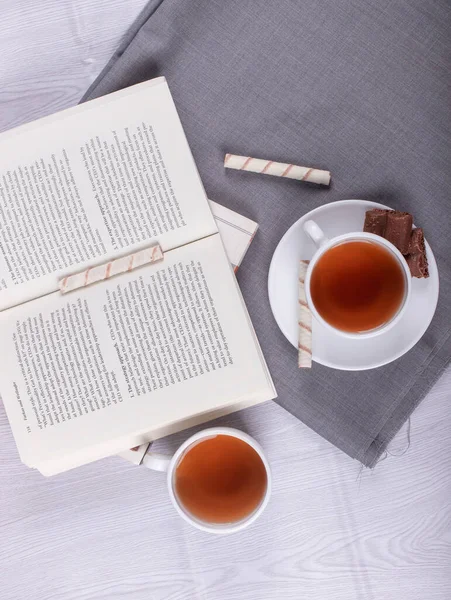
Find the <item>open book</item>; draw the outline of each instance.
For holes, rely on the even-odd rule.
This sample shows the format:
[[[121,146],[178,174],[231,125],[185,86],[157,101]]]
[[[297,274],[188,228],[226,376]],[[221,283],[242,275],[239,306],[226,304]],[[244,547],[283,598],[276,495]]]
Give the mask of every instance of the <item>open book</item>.
[[[0,135],[0,309],[2,356],[0,363],[0,390],[22,461],[48,476],[101,458],[220,415],[276,397],[271,380],[185,138],[173,101],[164,78],[157,78]],[[64,277],[159,242],[165,259],[63,295],[58,290],[59,281]]]

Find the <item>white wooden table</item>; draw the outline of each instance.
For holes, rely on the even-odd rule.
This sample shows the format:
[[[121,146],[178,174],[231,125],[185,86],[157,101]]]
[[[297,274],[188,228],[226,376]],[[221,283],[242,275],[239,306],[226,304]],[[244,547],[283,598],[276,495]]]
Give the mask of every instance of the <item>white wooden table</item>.
[[[142,468],[134,467],[115,457],[48,480],[20,464],[4,411],[0,403],[0,600],[172,599],[257,600],[289,599],[360,600],[449,600],[451,596],[451,370],[448,371],[411,418],[411,448],[403,455],[407,442],[407,426],[391,444],[391,455],[372,472],[360,470],[359,466],[272,402],[223,420],[246,429],[263,443],[273,466],[275,491],[266,513],[251,529],[228,537],[212,537],[185,526],[169,505],[162,476]],[[146,0],[0,0],[0,131],[77,103],[85,89],[93,81]],[[160,451],[174,449],[186,434],[157,443]]]

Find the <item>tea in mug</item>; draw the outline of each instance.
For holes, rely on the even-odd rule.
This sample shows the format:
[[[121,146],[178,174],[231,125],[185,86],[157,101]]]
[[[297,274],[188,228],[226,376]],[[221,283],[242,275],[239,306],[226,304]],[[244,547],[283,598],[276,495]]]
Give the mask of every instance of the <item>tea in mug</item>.
[[[205,522],[218,524],[237,522],[247,517],[257,509],[265,496],[267,485],[267,474],[265,466],[258,452],[242,439],[228,435],[216,435],[216,436],[200,440],[185,451],[175,471],[175,493],[178,501],[184,509],[194,517]]]
[[[310,280],[310,292],[313,303],[320,316],[332,326],[344,332],[355,333],[367,332],[388,323],[396,314],[401,307],[406,293],[406,284],[404,272],[396,257],[385,247],[370,241],[351,241],[341,242],[327,250],[319,259],[315,265]]]

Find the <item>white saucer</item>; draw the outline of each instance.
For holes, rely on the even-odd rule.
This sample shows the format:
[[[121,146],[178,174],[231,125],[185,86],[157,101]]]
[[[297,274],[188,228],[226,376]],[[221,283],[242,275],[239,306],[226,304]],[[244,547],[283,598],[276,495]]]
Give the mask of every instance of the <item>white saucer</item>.
[[[387,364],[400,357],[415,345],[426,331],[432,319],[437,305],[439,290],[439,279],[436,261],[428,243],[426,242],[427,255],[429,266],[429,278],[423,279],[412,278],[412,294],[406,311],[399,323],[385,333],[372,338],[357,340],[342,337],[330,331],[314,319],[312,328],[313,348],[313,360],[328,367],[344,370],[355,371],[374,368]],[[291,226],[282,238],[274,253],[269,270],[268,287],[270,304],[276,321],[283,334],[297,348],[298,335],[297,322],[298,265],[300,259],[310,259],[317,248],[303,230],[303,223],[309,219],[315,220],[325,233],[329,237],[363,229],[365,211],[374,208],[391,208],[378,203],[362,200],[344,200],[327,204],[309,212]]]

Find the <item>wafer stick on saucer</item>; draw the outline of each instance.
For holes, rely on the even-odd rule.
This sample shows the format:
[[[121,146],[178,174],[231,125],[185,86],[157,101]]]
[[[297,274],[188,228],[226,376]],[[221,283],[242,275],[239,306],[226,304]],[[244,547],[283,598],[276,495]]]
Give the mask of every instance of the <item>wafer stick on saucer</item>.
[[[298,368],[311,368],[312,364],[312,315],[307,303],[305,291],[305,278],[309,262],[301,259],[299,266],[298,293]]]

